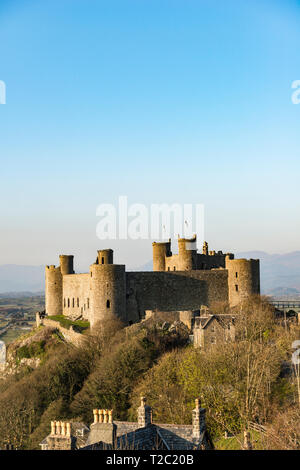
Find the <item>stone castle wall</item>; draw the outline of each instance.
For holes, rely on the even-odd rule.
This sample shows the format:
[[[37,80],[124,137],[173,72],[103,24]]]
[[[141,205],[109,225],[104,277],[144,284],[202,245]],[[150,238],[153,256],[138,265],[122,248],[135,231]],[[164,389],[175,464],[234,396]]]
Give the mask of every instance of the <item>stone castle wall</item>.
[[[126,279],[127,305],[128,317],[133,319],[137,318],[141,318],[146,310],[171,311],[178,311],[195,310],[200,309],[201,305],[210,305],[215,301],[228,301],[228,271],[219,269],[221,270],[201,271],[183,271],[161,272],[126,272]]]
[[[90,275],[85,273],[86,274],[71,274],[63,276],[63,314],[73,319],[79,318],[81,314],[84,319],[90,320],[91,305],[90,298]]]
[[[53,320],[47,318],[43,318],[41,319],[38,313],[36,317],[36,322],[37,326],[43,325],[44,326],[59,330],[67,342],[69,342],[79,347],[80,346],[85,342],[86,338],[85,336],[80,333],[75,332],[72,328],[68,329],[65,328],[60,325],[60,323]]]
[[[123,265],[107,264],[93,264],[90,268],[90,282],[91,304],[91,309],[90,320],[91,326],[95,325],[98,321],[102,321],[111,315],[116,315],[122,320],[127,321],[126,308],[126,281],[125,266]]]
[[[235,306],[252,294],[260,294],[260,265],[259,260],[233,259],[226,258],[226,268],[228,271],[228,285],[229,301],[231,306]]]
[[[52,315],[57,315],[62,314],[62,276],[61,272],[60,267],[56,267],[53,265],[49,266],[46,266],[45,273],[45,307],[47,314]]]

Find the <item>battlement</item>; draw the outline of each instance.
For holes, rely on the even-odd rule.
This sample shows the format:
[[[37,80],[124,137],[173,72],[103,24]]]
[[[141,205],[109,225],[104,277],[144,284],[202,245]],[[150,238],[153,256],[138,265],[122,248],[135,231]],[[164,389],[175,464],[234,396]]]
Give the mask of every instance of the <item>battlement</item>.
[[[222,250],[217,251],[213,250],[209,250],[208,243],[204,241],[202,253],[197,253],[197,238],[195,234],[192,238],[178,238],[178,254],[172,255],[171,248],[171,239],[167,242],[153,242],[153,271],[177,271],[203,270],[221,268],[225,268],[225,259],[227,255],[232,260],[235,256],[231,253],[224,254]]]
[[[56,265],[46,265],[46,270],[58,270],[61,268],[54,266]]]

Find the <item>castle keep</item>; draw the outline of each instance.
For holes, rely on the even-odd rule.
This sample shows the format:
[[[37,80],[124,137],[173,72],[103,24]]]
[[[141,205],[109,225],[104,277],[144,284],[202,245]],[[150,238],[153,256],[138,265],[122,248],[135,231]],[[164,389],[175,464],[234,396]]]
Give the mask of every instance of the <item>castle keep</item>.
[[[126,323],[137,322],[153,311],[166,312],[178,312],[181,318],[190,318],[203,306],[210,307],[213,302],[227,302],[233,307],[249,296],[260,293],[259,260],[234,259],[234,255],[230,253],[226,254],[208,250],[208,244],[204,243],[202,253],[197,253],[196,236],[190,239],[178,238],[178,254],[171,254],[171,241],[157,243],[153,242],[153,272],[143,272],[126,271],[125,266],[113,264],[113,251],[109,249],[98,251],[96,262],[90,266],[89,273],[75,274],[72,255],[61,255],[59,266],[46,266],[46,283],[45,290],[46,304],[45,309],[47,315],[64,315],[72,319],[83,318],[89,320],[92,328],[98,321],[104,321],[108,314],[114,314]]]

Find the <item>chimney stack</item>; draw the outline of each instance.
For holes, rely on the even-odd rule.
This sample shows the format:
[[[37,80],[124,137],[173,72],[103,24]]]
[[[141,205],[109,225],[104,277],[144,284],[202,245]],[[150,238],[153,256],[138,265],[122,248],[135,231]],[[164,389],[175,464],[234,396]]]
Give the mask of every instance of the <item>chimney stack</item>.
[[[71,437],[71,423],[69,422],[55,421],[51,421],[51,434],[47,438],[47,446],[48,450],[70,450],[75,448],[76,444],[75,439]]]
[[[145,397],[141,397],[141,404],[139,408],[138,409],[138,423],[139,427],[144,427],[148,426],[152,424],[152,410],[150,406],[146,405],[146,401]]]
[[[117,426],[113,422],[113,410],[94,409],[93,412],[94,417],[94,421],[91,425],[91,430],[87,441],[87,445],[95,444],[101,442],[105,445],[114,445],[116,440],[116,434]]]
[[[200,441],[201,434],[204,432],[205,428],[205,416],[206,410],[202,408],[201,409],[200,400],[196,398],[195,403],[195,408],[192,412],[193,437],[193,440],[198,441]]]

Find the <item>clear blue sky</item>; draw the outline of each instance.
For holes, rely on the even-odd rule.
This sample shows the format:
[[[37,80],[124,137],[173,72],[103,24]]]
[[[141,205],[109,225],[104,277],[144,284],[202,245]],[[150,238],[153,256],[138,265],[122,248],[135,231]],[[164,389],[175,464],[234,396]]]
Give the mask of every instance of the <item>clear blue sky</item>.
[[[96,238],[96,206],[103,202],[116,203],[119,195],[127,195],[130,203],[204,203],[206,213],[205,234],[212,248],[235,251],[262,250],[281,253],[300,249],[300,188],[300,148],[299,143],[300,105],[293,105],[291,99],[291,83],[300,78],[300,2],[294,0],[0,0],[0,77],[7,85],[7,104],[0,106],[0,154],[1,160],[0,263],[37,264],[56,263],[58,253],[74,253],[79,269],[94,261],[96,249],[108,244],[117,250],[116,261],[138,266],[151,258],[151,241],[103,243]]]

